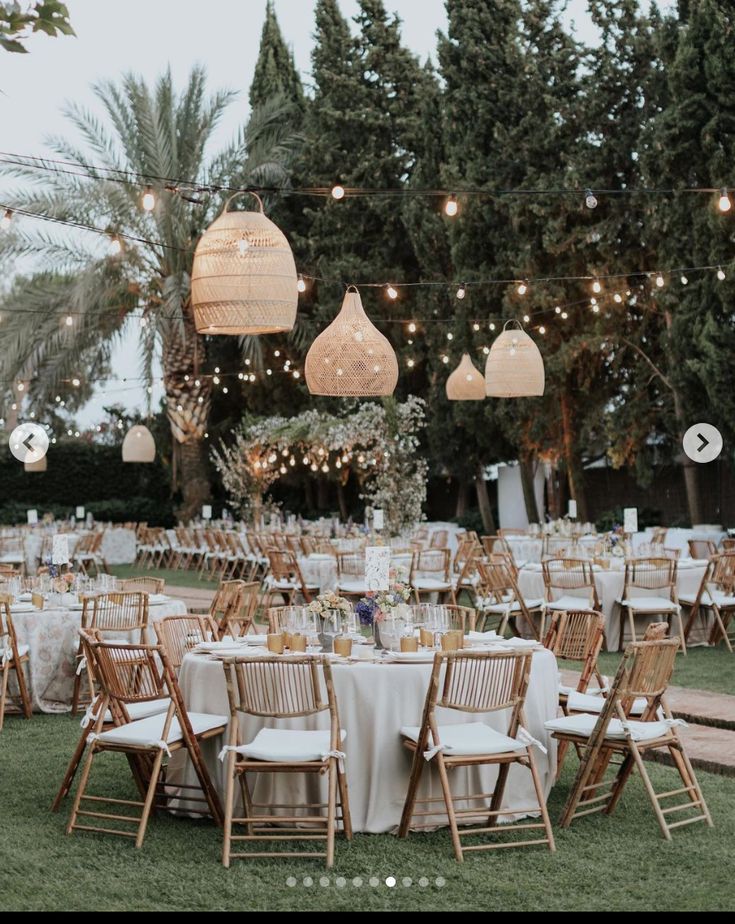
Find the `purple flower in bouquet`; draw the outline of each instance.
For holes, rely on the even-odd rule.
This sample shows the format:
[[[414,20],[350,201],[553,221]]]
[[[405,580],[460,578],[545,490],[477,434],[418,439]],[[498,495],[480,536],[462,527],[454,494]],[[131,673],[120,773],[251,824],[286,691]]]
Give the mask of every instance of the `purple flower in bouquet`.
[[[373,597],[364,597],[359,600],[355,607],[355,611],[360,621],[361,625],[365,626],[369,626],[373,625],[378,607],[377,603]]]

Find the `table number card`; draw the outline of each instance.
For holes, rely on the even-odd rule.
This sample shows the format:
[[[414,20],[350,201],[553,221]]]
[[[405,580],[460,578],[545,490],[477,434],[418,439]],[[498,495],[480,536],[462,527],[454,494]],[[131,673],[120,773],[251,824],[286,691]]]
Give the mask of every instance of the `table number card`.
[[[202,519],[207,520],[212,520],[212,505],[202,505]]]
[[[373,528],[378,531],[382,530],[384,527],[384,513],[383,509],[375,509],[373,512]]]
[[[576,500],[570,499],[568,502],[568,512],[567,516],[571,519],[576,519],[577,515],[577,504]]]
[[[36,509],[27,510],[27,521],[28,525],[33,526],[38,524],[38,514]]]
[[[76,519],[81,521],[85,519],[85,510],[84,506],[77,506],[75,514]]]
[[[387,546],[368,546],[365,550],[365,575],[367,588],[371,591],[381,591],[388,590],[391,556],[391,548]]]
[[[630,534],[638,532],[638,519],[637,508],[633,507],[634,508],[624,508],[624,519],[623,530],[625,534]]]
[[[57,565],[67,564],[69,561],[69,550],[68,537],[65,535],[54,535],[52,545],[52,564]]]

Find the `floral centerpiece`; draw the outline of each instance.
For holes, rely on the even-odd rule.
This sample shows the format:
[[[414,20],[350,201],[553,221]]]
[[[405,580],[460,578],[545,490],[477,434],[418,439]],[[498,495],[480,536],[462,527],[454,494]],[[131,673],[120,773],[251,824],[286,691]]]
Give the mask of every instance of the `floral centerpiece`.
[[[620,557],[625,555],[625,536],[622,524],[614,524],[613,528],[605,535],[605,543],[607,551],[613,556]]]
[[[319,594],[317,597],[308,604],[308,610],[313,613],[319,616],[324,616],[327,612],[336,610],[341,611],[346,617],[351,611],[351,607],[350,602],[346,599],[333,592]]]
[[[361,625],[375,630],[376,625],[384,623],[389,618],[393,623],[392,632],[386,634],[386,640],[388,635],[397,636],[398,627],[395,623],[409,611],[407,605],[412,595],[412,587],[405,578],[405,574],[395,572],[391,575],[388,590],[369,592],[356,604],[355,611],[360,621]],[[376,634],[376,641],[380,638]]]

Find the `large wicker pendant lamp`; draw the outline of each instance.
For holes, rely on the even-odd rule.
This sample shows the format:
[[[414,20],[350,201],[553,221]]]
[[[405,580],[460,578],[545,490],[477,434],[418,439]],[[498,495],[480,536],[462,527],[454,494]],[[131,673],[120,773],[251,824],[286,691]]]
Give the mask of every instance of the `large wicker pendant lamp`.
[[[485,375],[486,395],[493,397],[511,398],[543,395],[545,383],[544,365],[539,349],[531,338],[527,335],[518,321],[509,319],[504,326],[503,330],[492,345],[486,362]]]
[[[305,375],[307,385],[311,394],[344,397],[362,397],[385,396],[393,393],[398,379],[398,367],[396,355],[389,341],[372,324],[364,311],[359,293],[355,286],[349,286],[340,311],[334,320],[313,342],[306,356]]]
[[[135,425],[126,433],[122,446],[122,458],[124,462],[141,463],[151,463],[155,461],[156,449],[154,439],[149,429],[142,425]]]
[[[486,397],[484,379],[481,372],[475,367],[468,353],[464,353],[458,366],[449,376],[446,383],[446,393],[449,400],[459,401],[472,400],[482,400]]]
[[[234,196],[228,199],[221,214],[202,235],[195,251],[192,270],[192,304],[196,328],[199,333],[235,335],[272,333],[292,330],[295,322],[298,297],[296,269],[291,249],[283,232],[264,215],[262,200],[254,193],[250,193],[258,202],[260,211],[227,211]]]

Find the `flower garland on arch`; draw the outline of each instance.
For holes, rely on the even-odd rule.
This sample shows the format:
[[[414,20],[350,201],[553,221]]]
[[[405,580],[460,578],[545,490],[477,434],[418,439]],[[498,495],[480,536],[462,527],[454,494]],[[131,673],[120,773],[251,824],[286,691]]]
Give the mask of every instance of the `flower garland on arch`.
[[[213,450],[212,459],[233,505],[245,519],[257,515],[265,493],[276,480],[299,466],[306,467],[313,473],[336,474],[345,480],[354,471],[362,486],[361,497],[369,507],[384,509],[385,528],[390,535],[400,535],[420,521],[426,497],[427,463],[419,454],[420,432],[425,425],[425,401],[410,395],[404,403],[393,399],[357,404],[342,417],[311,409],[291,418],[280,416],[246,420],[232,435],[232,441]]]

